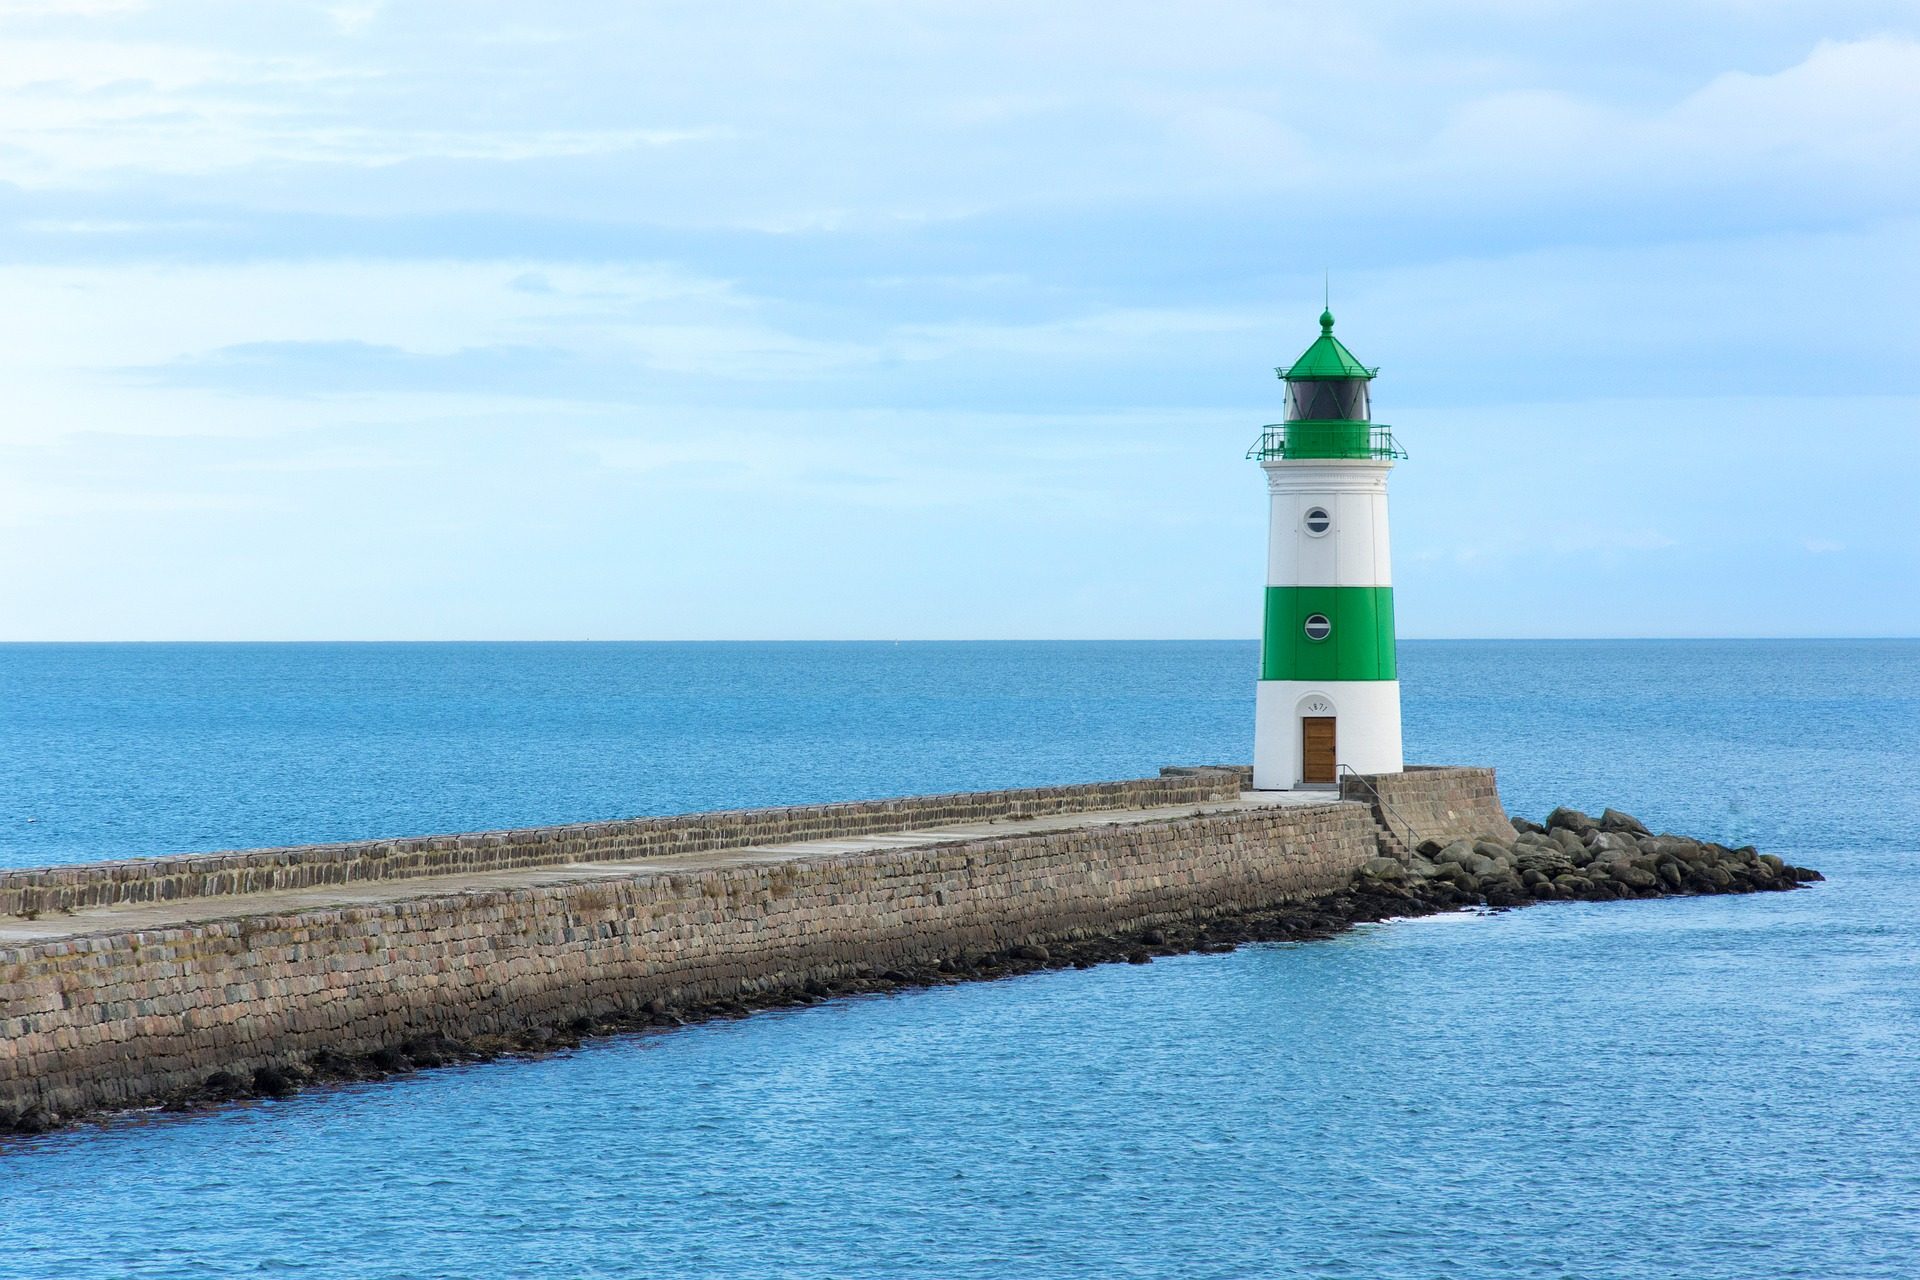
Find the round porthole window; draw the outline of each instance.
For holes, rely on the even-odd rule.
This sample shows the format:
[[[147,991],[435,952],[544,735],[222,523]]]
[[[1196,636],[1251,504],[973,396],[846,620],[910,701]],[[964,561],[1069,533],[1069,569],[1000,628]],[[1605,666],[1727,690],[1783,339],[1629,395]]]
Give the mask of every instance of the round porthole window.
[[[1305,512],[1304,525],[1307,532],[1314,536],[1322,536],[1330,530],[1332,522],[1330,514],[1325,508],[1316,506]]]
[[[1329,618],[1325,614],[1316,613],[1308,616],[1304,623],[1304,631],[1307,638],[1311,641],[1318,642],[1326,640],[1331,633],[1332,625]]]

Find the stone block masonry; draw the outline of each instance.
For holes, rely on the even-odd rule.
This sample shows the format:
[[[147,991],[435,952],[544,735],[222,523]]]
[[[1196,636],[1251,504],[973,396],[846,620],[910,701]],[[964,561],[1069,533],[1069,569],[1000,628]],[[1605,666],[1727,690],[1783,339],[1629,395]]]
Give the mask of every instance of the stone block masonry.
[[[1426,840],[1444,844],[1457,839],[1491,838],[1511,842],[1514,830],[1501,804],[1493,769],[1472,767],[1410,766],[1405,772],[1345,777],[1341,790],[1342,798],[1367,805],[1381,833],[1381,853],[1402,859]]]
[[[81,910],[58,936],[0,948],[0,1113],[76,1115],[151,1102],[201,1086],[212,1072],[246,1074],[330,1055],[367,1055],[427,1034],[465,1040],[647,1007],[743,998],[944,957],[1231,914],[1314,897],[1342,888],[1375,852],[1376,826],[1367,807],[1335,801],[1285,804],[1239,800],[1240,771],[1201,771],[1130,783],[652,820],[716,851],[641,854],[630,823],[515,833],[495,844],[463,838],[370,844],[362,850],[470,851],[490,870],[553,845],[585,849],[508,884],[460,890],[427,877],[367,900],[314,906],[310,880],[296,907],[235,898],[232,917],[129,928],[132,917],[153,918],[156,907]],[[1087,819],[1047,818],[1006,834],[884,837],[847,852],[778,851],[708,830],[828,837],[1037,810]],[[242,892],[257,873],[329,867],[340,885],[383,877],[341,866],[336,847],[185,859],[200,891]],[[176,874],[131,875],[65,880],[68,889],[161,884]],[[626,827],[622,856],[578,833]],[[579,865],[618,856],[634,860],[613,868]]]
[[[829,837],[847,837],[950,824],[1228,800],[1238,795],[1251,770],[1222,766],[1168,770],[1157,778],[1074,785],[681,815],[500,831],[89,863],[0,872],[0,916],[243,894],[592,862],[615,862]]]

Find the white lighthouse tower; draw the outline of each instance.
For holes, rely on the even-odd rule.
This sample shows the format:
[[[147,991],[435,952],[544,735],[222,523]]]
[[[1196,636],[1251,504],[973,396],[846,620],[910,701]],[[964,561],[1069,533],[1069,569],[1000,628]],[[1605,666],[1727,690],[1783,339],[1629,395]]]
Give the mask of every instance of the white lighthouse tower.
[[[1399,452],[1388,429],[1370,420],[1369,385],[1378,370],[1363,366],[1333,334],[1334,318],[1329,309],[1320,315],[1321,334],[1298,360],[1277,372],[1286,383],[1285,423],[1266,427],[1248,457],[1258,459],[1267,477],[1270,500],[1269,557],[1257,702],[1253,786],[1260,791],[1337,786],[1342,767],[1357,773],[1399,772],[1403,763],[1388,527],[1387,478]]]

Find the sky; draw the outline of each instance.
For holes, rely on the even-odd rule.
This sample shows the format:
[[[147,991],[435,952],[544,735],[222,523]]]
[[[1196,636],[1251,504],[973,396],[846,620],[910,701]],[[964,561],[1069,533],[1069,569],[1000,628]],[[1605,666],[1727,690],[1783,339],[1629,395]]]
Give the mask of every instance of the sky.
[[[1397,613],[1402,637],[1917,636],[1920,621],[1920,4],[1834,0],[1500,0],[1382,3],[1115,0],[321,4],[0,0],[0,640],[1230,638],[1257,634],[1265,550],[1264,478],[1244,450],[1282,410],[1275,370],[1306,347],[1328,286],[1341,337],[1379,373],[1373,405],[1411,455],[1392,476]]]

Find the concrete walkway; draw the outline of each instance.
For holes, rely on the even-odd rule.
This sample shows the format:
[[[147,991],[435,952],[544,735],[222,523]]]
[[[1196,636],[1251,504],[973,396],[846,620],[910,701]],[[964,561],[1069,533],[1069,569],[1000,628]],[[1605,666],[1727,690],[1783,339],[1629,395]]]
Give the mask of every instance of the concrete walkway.
[[[592,862],[257,893],[92,908],[30,920],[8,917],[0,920],[0,947],[92,935],[167,928],[238,917],[281,914],[458,894],[620,878],[643,878],[683,871],[801,860],[1107,825],[1151,822],[1277,806],[1337,803],[1337,793],[1328,792],[1245,792],[1236,800],[1139,809],[1105,810],[939,826],[868,835],[754,846],[625,862]]]

